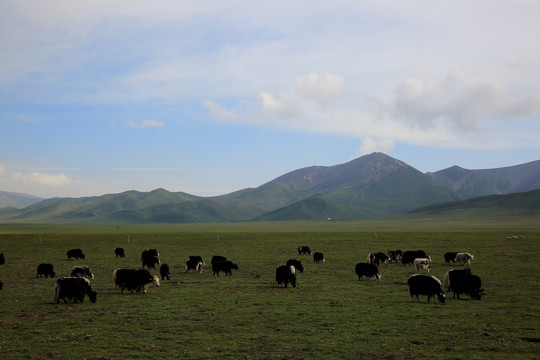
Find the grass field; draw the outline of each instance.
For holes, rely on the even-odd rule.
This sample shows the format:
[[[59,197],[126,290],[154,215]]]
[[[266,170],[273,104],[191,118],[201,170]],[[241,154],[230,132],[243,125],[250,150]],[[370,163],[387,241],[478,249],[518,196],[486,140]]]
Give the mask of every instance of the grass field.
[[[302,224],[283,224],[243,224],[225,225],[112,227],[0,225],[0,252],[5,253],[6,263],[0,267],[0,279],[5,284],[0,293],[0,359],[63,359],[425,359],[540,359],[540,288],[536,274],[540,273],[540,231],[508,229],[444,231],[399,229],[388,226],[393,231],[380,231],[382,224]],[[368,252],[425,249],[433,258],[431,274],[441,279],[448,270],[460,267],[444,265],[443,253],[449,251],[468,251],[475,256],[471,271],[481,277],[486,294],[481,301],[448,298],[446,304],[411,302],[405,281],[414,273],[412,267],[393,264],[381,266],[382,282],[359,281],[354,272],[355,263],[365,261]],[[118,267],[140,267],[140,252],[146,248],[157,248],[162,262],[169,263],[173,279],[163,281],[160,288],[150,287],[148,293],[122,294],[112,285],[111,274]],[[56,278],[69,275],[72,265],[90,265],[95,275],[92,286],[98,293],[97,303],[53,303],[53,287]],[[278,288],[274,281],[275,268],[288,258],[300,258],[306,270],[298,275],[298,288]],[[212,276],[209,259],[216,254],[226,256],[240,265],[231,277]],[[188,255],[201,255],[208,263],[203,274],[185,273],[184,264]],[[325,264],[314,264],[311,257],[297,255],[296,247],[306,245],[325,253]],[[55,279],[36,278],[36,266],[43,262],[54,263],[57,275]],[[65,254],[69,248],[81,248],[86,255],[86,260],[67,260]],[[114,258],[115,247],[126,249],[126,258]],[[525,235],[523,240],[506,240],[507,235]]]

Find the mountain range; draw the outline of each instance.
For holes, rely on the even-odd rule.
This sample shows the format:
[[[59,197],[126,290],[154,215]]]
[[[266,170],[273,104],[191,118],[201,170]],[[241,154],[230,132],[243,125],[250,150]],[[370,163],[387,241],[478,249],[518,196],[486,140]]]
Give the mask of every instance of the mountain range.
[[[403,162],[381,153],[373,153],[342,164],[331,166],[313,166],[292,171],[256,188],[249,188],[216,197],[200,197],[181,192],[170,192],[162,188],[149,192],[127,191],[122,193],[91,197],[46,199],[20,209],[12,207],[0,208],[0,221],[7,222],[104,223],[191,223],[249,221],[310,220],[332,219],[345,220],[369,218],[400,214],[437,204],[446,204],[484,196],[529,192],[540,188],[540,160],[524,164],[497,169],[469,170],[455,166],[437,172],[423,173]]]

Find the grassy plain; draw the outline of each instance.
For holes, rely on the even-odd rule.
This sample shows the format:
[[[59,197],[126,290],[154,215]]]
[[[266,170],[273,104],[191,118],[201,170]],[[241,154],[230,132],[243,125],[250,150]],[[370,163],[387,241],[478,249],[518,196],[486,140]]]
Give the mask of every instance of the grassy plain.
[[[0,266],[0,279],[5,284],[0,293],[0,358],[61,359],[385,359],[540,359],[540,288],[536,274],[540,273],[540,224],[533,222],[507,224],[499,220],[488,224],[448,222],[442,223],[399,220],[395,222],[253,223],[194,225],[104,226],[0,225],[0,252],[5,252],[6,264]],[[441,279],[449,269],[458,267],[444,264],[443,253],[447,251],[467,251],[476,256],[471,270],[482,278],[487,295],[480,301],[448,299],[445,305],[411,302],[405,281],[413,272],[412,267],[393,264],[381,267],[382,282],[359,281],[354,272],[355,263],[364,262],[369,251],[425,249],[434,259],[431,274]],[[140,251],[149,247],[158,249],[162,261],[171,265],[172,279],[163,281],[160,288],[151,287],[147,294],[122,294],[112,285],[111,272],[118,267],[140,267]],[[90,265],[96,277],[91,286],[99,293],[97,303],[53,303],[53,284],[57,277],[69,275],[71,267],[77,264]],[[213,276],[209,264],[203,274],[185,273],[184,262],[188,255],[201,255],[208,263],[214,254],[225,255],[240,266],[231,277]],[[278,288],[274,281],[275,268],[288,258],[300,258],[306,270],[298,275],[298,288]],[[326,264],[314,264],[311,257],[297,255],[296,247],[305,244],[325,254]],[[36,278],[36,266],[42,262],[54,263],[57,274],[55,279]],[[80,248],[86,253],[86,261],[66,260],[65,252],[71,248]],[[114,247],[125,247],[126,257],[118,260],[114,255]],[[524,235],[525,239],[507,241],[507,235]]]

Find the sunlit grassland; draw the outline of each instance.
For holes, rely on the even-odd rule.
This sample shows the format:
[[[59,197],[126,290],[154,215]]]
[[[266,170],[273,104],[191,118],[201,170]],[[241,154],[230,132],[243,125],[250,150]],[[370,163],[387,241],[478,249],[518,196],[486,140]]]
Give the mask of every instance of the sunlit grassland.
[[[104,226],[0,225],[0,252],[4,252],[7,264],[0,266],[0,278],[5,284],[0,293],[0,358],[59,358],[130,359],[134,358],[237,359],[411,359],[430,358],[453,359],[532,359],[540,357],[540,287],[537,280],[540,231],[531,222],[521,228],[494,222],[484,229],[469,222],[470,228],[453,230],[450,222],[421,226],[401,220],[396,224],[379,222],[345,223],[249,223],[194,225]],[[425,249],[433,258],[432,274],[441,279],[449,269],[459,267],[442,264],[445,251],[467,251],[476,256],[471,269],[483,279],[486,296],[480,301],[448,299],[446,304],[412,303],[407,293],[406,279],[414,273],[412,267],[393,264],[381,266],[382,282],[359,281],[354,272],[355,264],[364,260],[370,251]],[[149,247],[158,249],[162,261],[171,265],[173,279],[163,281],[160,288],[151,287],[147,294],[121,294],[111,282],[111,271],[120,267],[140,267],[140,251]],[[36,278],[36,266],[42,262],[53,262],[58,277],[68,275],[72,265],[85,264],[91,267],[96,277],[91,284],[98,294],[97,303],[55,304],[52,299],[54,279]],[[298,288],[278,288],[274,281],[275,268],[291,257],[302,259],[306,271],[298,274]],[[240,266],[231,277],[213,276],[209,264],[211,255],[225,255]],[[184,263],[188,255],[202,255],[208,266],[202,274],[185,273]],[[297,255],[296,247],[306,245],[325,253],[325,264],[314,264],[311,257]],[[87,256],[83,261],[66,259],[65,252],[71,248],[81,248]],[[114,247],[125,247],[127,258],[115,259]],[[506,240],[508,235],[524,235],[526,239]]]

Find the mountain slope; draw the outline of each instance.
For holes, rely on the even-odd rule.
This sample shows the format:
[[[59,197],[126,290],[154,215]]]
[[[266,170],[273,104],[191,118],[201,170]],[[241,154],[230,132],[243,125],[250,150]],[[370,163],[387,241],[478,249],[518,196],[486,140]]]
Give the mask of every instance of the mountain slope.
[[[316,166],[308,167],[291,172],[276,178],[273,182],[289,185],[299,196],[306,194],[320,193],[322,194],[330,192],[338,188],[356,185],[375,183],[391,175],[402,168],[412,168],[405,163],[381,153],[374,153],[358,158],[343,164],[326,167],[320,166]]]
[[[456,166],[428,174],[432,179],[441,184],[458,192],[468,198],[494,194],[506,194],[516,192],[524,192],[540,188],[540,160],[513,166],[494,169],[474,170],[469,170]]]
[[[280,184],[272,181],[255,188],[251,188],[212,198],[211,199],[221,206],[228,208],[234,215],[233,221],[250,219],[254,217],[258,216],[289,204],[293,201],[299,199],[297,194],[288,184]]]
[[[272,221],[295,220],[327,220],[336,219],[340,220],[363,217],[366,215],[359,212],[355,212],[350,208],[329,202],[318,193],[314,195],[281,208],[252,219],[252,221]]]

